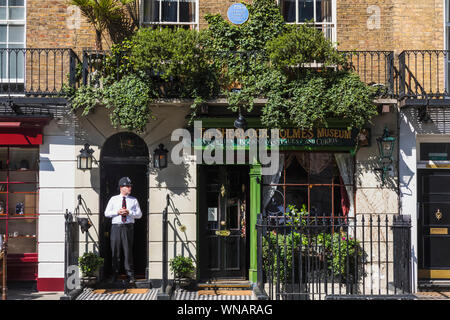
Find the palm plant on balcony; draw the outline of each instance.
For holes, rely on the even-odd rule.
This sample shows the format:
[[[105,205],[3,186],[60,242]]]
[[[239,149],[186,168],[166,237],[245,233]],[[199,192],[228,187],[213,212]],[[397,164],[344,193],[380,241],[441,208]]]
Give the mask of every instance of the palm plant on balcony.
[[[95,40],[96,50],[103,50],[102,39],[102,35],[107,31],[111,39],[115,43],[119,43],[127,37],[131,35],[133,30],[137,27],[137,14],[134,13],[137,9],[136,0],[69,0],[69,5],[76,5],[80,10],[82,14],[95,29]]]

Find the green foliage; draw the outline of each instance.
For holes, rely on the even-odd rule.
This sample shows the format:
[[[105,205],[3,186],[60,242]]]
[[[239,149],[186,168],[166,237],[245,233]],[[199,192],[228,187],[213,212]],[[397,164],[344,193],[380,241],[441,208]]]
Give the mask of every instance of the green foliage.
[[[300,25],[289,25],[285,32],[267,42],[265,48],[270,59],[274,67],[282,69],[293,68],[298,69],[299,66],[304,66],[313,62],[321,63],[325,66],[341,65],[345,62],[343,56],[335,50],[331,41],[324,37],[322,31],[307,24]]]
[[[340,233],[336,232],[332,237],[330,234],[322,235],[327,254],[328,266],[335,276],[340,276],[343,280],[347,279],[347,276],[353,276],[356,265],[360,265],[360,260],[363,255],[363,251],[358,241],[349,236],[344,233]]]
[[[82,272],[83,276],[90,277],[88,276],[93,276],[100,266],[102,266],[105,260],[96,254],[91,252],[85,252],[78,260],[78,264]]]
[[[335,232],[334,234],[328,233],[320,233],[314,234],[314,228],[306,229],[300,229],[296,231],[292,228],[288,228],[285,232],[281,231],[277,233],[273,232],[263,239],[263,262],[266,273],[269,272],[279,273],[279,279],[283,282],[298,281],[298,275],[301,267],[302,274],[306,277],[308,263],[324,267],[326,263],[329,272],[342,281],[346,281],[349,278],[355,275],[355,268],[361,265],[361,259],[364,253],[359,242],[343,233]],[[362,276],[362,271],[358,271],[358,275]],[[304,220],[300,224],[305,227]]]
[[[83,114],[88,114],[97,105],[104,105],[114,110],[111,119],[113,124],[130,130],[143,131],[147,122],[152,117],[142,104],[163,98],[184,98],[193,100],[191,120],[196,117],[196,109],[208,100],[221,96],[228,98],[228,108],[235,112],[241,109],[253,111],[255,98],[264,98],[268,101],[261,109],[261,123],[268,128],[279,128],[285,126],[308,128],[321,125],[327,127],[327,120],[337,118],[347,120],[349,128],[361,128],[377,113],[373,102],[376,92],[360,80],[359,76],[350,70],[344,58],[324,36],[322,32],[310,25],[287,25],[284,21],[279,8],[274,0],[254,0],[252,4],[247,4],[250,13],[248,22],[238,26],[229,23],[219,15],[205,15],[208,29],[200,31],[164,28],[160,30],[142,28],[131,38],[113,46],[101,68],[98,81],[93,83],[93,88],[82,87],[75,92],[67,91],[74,109],[83,109]],[[125,82],[132,81],[133,87]],[[131,89],[127,94],[125,88]]]
[[[195,269],[193,262],[193,260],[189,257],[179,256],[177,256],[169,260],[169,266],[172,273],[174,274],[175,278],[180,278],[191,277]]]
[[[144,130],[149,118],[153,118],[149,108],[149,104],[155,94],[152,90],[151,84],[149,84],[150,80],[143,79],[134,73],[129,75],[125,76],[120,80],[105,88],[104,93],[104,103],[107,108],[111,108],[114,110],[110,115],[111,122],[115,128],[120,127],[141,132]]]

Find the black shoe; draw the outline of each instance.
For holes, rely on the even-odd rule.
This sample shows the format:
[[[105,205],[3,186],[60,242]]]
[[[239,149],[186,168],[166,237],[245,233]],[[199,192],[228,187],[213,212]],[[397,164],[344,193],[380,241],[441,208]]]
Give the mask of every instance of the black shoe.
[[[134,276],[129,276],[128,279],[128,284],[132,286],[136,286],[135,285],[136,280],[135,280]]]

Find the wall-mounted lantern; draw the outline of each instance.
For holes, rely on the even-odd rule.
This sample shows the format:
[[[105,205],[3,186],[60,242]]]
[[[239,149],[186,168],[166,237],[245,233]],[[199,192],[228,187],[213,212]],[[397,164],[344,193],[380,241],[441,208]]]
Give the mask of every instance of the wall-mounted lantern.
[[[392,157],[394,149],[396,138],[391,136],[390,135],[387,126],[385,126],[382,137],[376,138],[379,151],[379,161],[382,166],[383,167],[376,169],[382,171],[382,185],[384,185],[385,178],[387,172],[392,170],[391,165],[393,161]]]
[[[84,146],[84,148],[80,150],[80,154],[77,157],[77,168],[83,170],[91,170],[94,159],[93,161],[93,156],[94,150],[90,148],[90,146],[87,142]]]
[[[157,169],[163,169],[167,167],[168,163],[168,150],[166,149],[165,148],[163,144],[160,144],[158,148],[154,150],[153,155],[153,167]]]
[[[246,120],[241,113],[240,109],[239,111],[239,115],[237,119],[236,119],[234,123],[234,127],[238,129],[243,129],[244,131],[247,127],[247,122]]]

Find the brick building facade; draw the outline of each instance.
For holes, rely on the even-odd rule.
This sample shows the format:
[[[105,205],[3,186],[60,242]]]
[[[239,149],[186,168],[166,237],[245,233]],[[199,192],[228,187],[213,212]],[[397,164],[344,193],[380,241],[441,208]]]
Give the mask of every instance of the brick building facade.
[[[357,152],[354,158],[355,178],[355,204],[354,213],[362,215],[383,214],[391,217],[398,214],[411,215],[413,222],[416,217],[417,192],[415,182],[405,187],[404,175],[416,180],[416,135],[430,134],[424,141],[434,141],[433,136],[437,134],[441,142],[449,142],[446,122],[438,112],[431,115],[442,127],[424,127],[417,119],[417,105],[425,100],[406,94],[412,88],[421,86],[430,91],[445,88],[447,71],[442,67],[447,61],[448,55],[434,55],[428,60],[422,55],[414,55],[422,69],[414,70],[413,65],[405,66],[410,56],[403,50],[435,50],[444,52],[447,47],[445,10],[449,11],[448,0],[424,0],[419,2],[404,0],[277,0],[290,19],[300,22],[321,6],[322,27],[341,51],[365,51],[352,58],[361,76],[372,75],[365,82],[391,86],[394,94],[377,102],[383,111],[372,123],[372,146]],[[96,165],[91,172],[77,170],[76,157],[87,139],[94,150],[94,157],[98,160],[102,158],[102,147],[112,136],[124,132],[112,128],[108,121],[108,111],[103,109],[88,117],[79,119],[70,114],[58,115],[43,124],[40,132],[44,139],[37,149],[39,160],[39,185],[37,189],[39,200],[36,211],[39,215],[38,236],[36,248],[38,290],[62,290],[64,285],[64,218],[62,213],[77,207],[79,194],[83,194],[95,225],[99,226],[101,219],[101,193],[103,188],[101,163]],[[156,282],[161,279],[161,225],[165,194],[170,193],[181,212],[181,223],[187,228],[186,243],[181,243],[171,231],[170,236],[170,252],[196,252],[198,228],[198,202],[201,195],[197,179],[197,162],[192,158],[184,168],[170,164],[167,170],[159,174],[148,170],[148,210],[149,216],[146,243],[145,277]],[[26,8],[24,48],[71,49],[81,62],[83,49],[95,47],[95,32],[76,7],[68,5],[66,0],[41,1],[37,0],[22,1]],[[219,13],[225,18],[229,7],[235,0],[184,0],[186,12],[182,18],[179,13],[170,17],[168,23],[158,23],[162,10],[141,2],[140,11],[142,25],[186,25],[200,30],[208,27],[203,15]],[[44,50],[35,55],[27,53],[25,67],[26,87],[35,86],[48,87],[48,81],[57,91],[68,81],[66,76],[72,63],[72,51],[61,57],[54,51],[48,52]],[[151,152],[162,142],[169,147],[174,145],[168,139],[169,130],[185,127],[185,118],[189,111],[189,105],[181,103],[172,103],[164,108],[154,107],[159,120],[148,125],[148,133],[140,136]],[[388,126],[392,135],[401,140],[396,146],[393,166],[386,185],[381,184],[373,162],[378,152],[375,139],[383,134],[384,126]],[[31,108],[60,103],[51,91],[51,101],[25,101]],[[414,222],[412,246],[417,258],[418,231],[421,226]],[[80,238],[80,251],[93,249],[94,243]],[[0,121],[9,123],[18,116],[4,111],[6,115]],[[110,39],[104,37],[104,50],[111,45]],[[7,107],[11,97],[5,97],[0,102]],[[252,266],[249,277],[253,282],[256,270]],[[309,11],[291,11],[308,5]],[[7,0],[0,1],[0,9],[8,4]],[[410,79],[417,79],[415,84],[407,86]],[[415,272],[413,282],[417,286],[418,276]],[[3,141],[2,148],[13,148]],[[4,25],[18,23],[7,20]],[[431,78],[424,78],[428,73],[432,74]],[[400,98],[402,92],[408,99]],[[413,126],[415,134],[408,131]],[[34,59],[33,68],[28,64]]]

